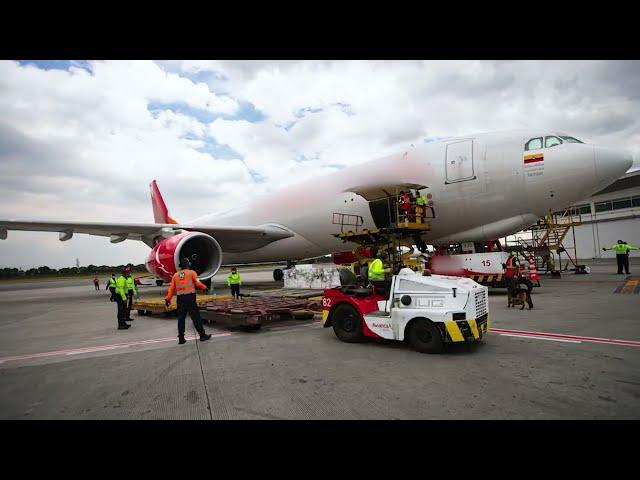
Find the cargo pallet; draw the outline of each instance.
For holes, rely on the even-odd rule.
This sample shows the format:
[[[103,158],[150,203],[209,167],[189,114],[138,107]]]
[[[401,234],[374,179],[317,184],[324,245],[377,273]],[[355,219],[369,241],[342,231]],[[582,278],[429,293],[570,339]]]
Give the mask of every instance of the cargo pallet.
[[[316,312],[321,312],[321,302],[314,300],[295,298],[261,297],[248,297],[240,300],[231,300],[224,302],[213,301],[199,306],[202,320],[219,322],[229,327],[237,327],[246,331],[259,330],[264,322],[275,320],[290,319],[297,319],[304,320],[313,318]]]
[[[137,310],[138,315],[150,315],[154,314],[175,315],[177,307],[176,301],[176,297],[173,298],[169,307],[166,306],[164,297],[150,297],[135,300],[132,304],[132,310]],[[231,295],[196,295],[196,301],[199,306],[214,301],[218,301],[223,302],[231,299]]]

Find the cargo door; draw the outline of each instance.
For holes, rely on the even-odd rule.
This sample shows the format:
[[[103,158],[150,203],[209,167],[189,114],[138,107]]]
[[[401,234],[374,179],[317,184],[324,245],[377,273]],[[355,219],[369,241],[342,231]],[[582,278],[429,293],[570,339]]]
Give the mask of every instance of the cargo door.
[[[445,157],[446,167],[446,183],[451,183],[467,181],[475,179],[473,159],[473,139],[468,139],[447,144]]]

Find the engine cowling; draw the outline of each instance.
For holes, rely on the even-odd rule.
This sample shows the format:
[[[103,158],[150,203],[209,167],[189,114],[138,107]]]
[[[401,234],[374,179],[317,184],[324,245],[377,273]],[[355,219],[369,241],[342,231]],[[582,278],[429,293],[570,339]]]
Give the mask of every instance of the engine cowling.
[[[199,232],[185,232],[158,242],[150,252],[145,263],[147,270],[168,283],[179,268],[179,263],[182,258],[187,258],[191,261],[192,269],[196,271],[200,280],[209,280],[219,269],[222,262],[222,249],[216,240],[209,235]]]

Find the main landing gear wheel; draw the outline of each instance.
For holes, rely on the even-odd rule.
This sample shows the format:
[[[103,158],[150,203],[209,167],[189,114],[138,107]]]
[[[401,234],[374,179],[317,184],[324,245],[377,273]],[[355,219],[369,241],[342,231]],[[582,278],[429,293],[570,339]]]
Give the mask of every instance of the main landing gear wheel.
[[[409,343],[414,350],[423,353],[441,353],[443,350],[443,340],[440,331],[435,325],[434,323],[426,319],[417,319],[411,326],[408,335]]]
[[[280,268],[273,270],[273,277],[275,281],[280,281],[283,279],[284,275],[282,269],[278,269]]]
[[[348,343],[356,343],[362,341],[362,320],[358,312],[350,305],[346,304],[343,304],[336,307],[336,308],[332,315],[332,323],[334,332],[341,341]]]

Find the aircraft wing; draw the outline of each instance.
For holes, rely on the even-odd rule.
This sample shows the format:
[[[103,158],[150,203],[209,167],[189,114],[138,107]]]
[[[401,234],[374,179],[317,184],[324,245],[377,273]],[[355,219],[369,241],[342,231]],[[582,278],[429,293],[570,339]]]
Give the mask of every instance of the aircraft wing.
[[[209,234],[217,240],[223,250],[231,252],[249,250],[259,248],[277,240],[294,236],[294,233],[279,226],[273,225],[247,226],[200,226],[184,224],[107,223],[85,222],[60,222],[38,221],[0,220],[0,239],[6,239],[9,230],[60,232],[59,240],[63,241],[70,240],[75,233],[109,237],[112,243],[117,243],[129,239],[142,241],[152,247],[157,237],[168,238],[182,231],[193,231]]]

